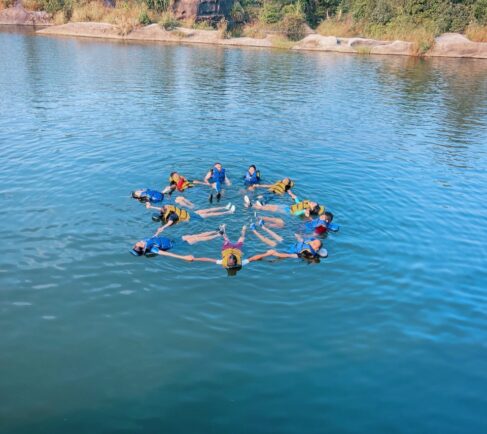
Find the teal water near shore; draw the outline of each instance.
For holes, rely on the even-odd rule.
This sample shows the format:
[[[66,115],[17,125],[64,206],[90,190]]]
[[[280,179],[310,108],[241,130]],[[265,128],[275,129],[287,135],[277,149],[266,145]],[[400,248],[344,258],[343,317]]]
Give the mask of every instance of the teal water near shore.
[[[142,45],[44,37],[15,33],[0,33],[0,240],[0,432],[5,433],[380,433],[486,433],[487,383],[487,208],[487,74],[483,60],[428,60],[169,45]],[[341,230],[324,240],[331,256],[317,265],[291,261],[253,263],[232,278],[215,265],[133,257],[127,253],[132,243],[151,234],[157,227],[146,210],[127,196],[136,187],[162,188],[174,168],[191,177],[202,177],[214,160],[222,160],[235,185],[225,196],[239,206],[234,216],[182,225],[167,232],[174,238],[226,223],[233,238],[252,215],[242,207],[238,180],[248,164],[256,163],[268,181],[288,175],[295,178],[297,194],[317,199],[333,211]],[[177,242],[175,251],[218,257],[220,241],[190,247]],[[207,206],[207,190],[194,188],[187,196],[201,207]],[[289,219],[283,232],[286,246],[301,222]],[[245,252],[252,254],[267,249],[249,234]]]

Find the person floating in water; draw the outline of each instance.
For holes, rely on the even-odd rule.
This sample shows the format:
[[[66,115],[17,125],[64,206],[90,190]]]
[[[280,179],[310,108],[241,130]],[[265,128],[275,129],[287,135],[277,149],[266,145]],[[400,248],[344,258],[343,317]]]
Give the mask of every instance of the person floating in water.
[[[267,211],[271,212],[288,213],[294,216],[317,217],[325,213],[325,208],[319,205],[319,203],[307,200],[300,200],[291,192],[290,194],[295,203],[289,206],[285,205],[274,205],[262,203],[261,201],[256,201],[252,202],[248,195],[244,196],[244,203],[246,207],[252,207],[257,210]]]
[[[224,226],[222,235],[224,239],[221,254],[221,259],[205,258],[206,257],[200,258],[195,257],[193,261],[206,262],[211,262],[221,266],[226,269],[229,276],[234,276],[242,267],[247,265],[251,262],[258,261],[270,255],[269,252],[255,255],[247,259],[243,259],[243,251],[242,251],[245,239],[246,231],[246,226],[243,226],[240,237],[236,243],[231,242],[227,235]],[[198,236],[193,236],[193,241],[198,242]]]
[[[205,184],[209,186],[216,191],[216,198],[218,202],[221,198],[224,185],[230,186],[231,182],[227,175],[226,176],[226,171],[219,162],[216,162],[213,168],[210,169],[206,175],[203,182],[199,181],[194,181],[195,184]],[[213,201],[213,192],[211,192],[209,198],[209,202],[212,203]]]
[[[329,231],[336,232],[339,230],[339,226],[332,223],[334,217],[332,213],[327,210],[325,213],[316,218],[310,220],[310,221],[306,222],[304,227],[306,232],[312,232],[317,235],[321,235]]]
[[[267,196],[270,196],[269,193],[272,195],[282,196],[286,193],[291,194],[292,192],[291,190],[294,186],[294,181],[290,178],[285,178],[277,181],[273,184],[263,184],[257,183],[251,186],[250,189],[263,188],[267,188]]]
[[[184,260],[189,261],[193,261],[193,256],[191,255],[184,256],[175,254],[168,251],[172,248],[174,244],[169,238],[163,237],[153,237],[141,240],[134,244],[133,248],[130,251],[130,253],[136,256],[141,256],[145,255],[149,256],[156,255],[167,256]]]
[[[260,171],[258,171],[255,165],[250,165],[244,177],[244,185],[248,188],[255,186],[260,183],[261,179]]]
[[[296,243],[292,244],[286,252],[281,252],[274,250],[268,251],[269,254],[278,258],[292,258],[294,259],[301,258],[312,261],[315,260],[316,262],[320,258],[326,258],[328,254],[327,250],[323,248],[323,244],[321,240],[313,237],[304,239],[299,234],[295,234],[297,241]]]
[[[284,220],[277,218],[265,217],[263,216],[258,218],[257,223],[253,223],[248,227],[256,237],[264,243],[272,247],[274,247],[279,243],[283,241],[282,237],[268,227],[269,226],[277,228],[281,228],[284,227]],[[265,236],[258,232],[259,227],[270,236],[273,240]]]
[[[147,209],[153,209],[159,211],[159,213],[153,215],[153,220],[165,223],[156,231],[155,235],[157,236],[167,228],[181,222],[188,222],[191,217],[190,212],[186,209],[177,207],[173,205],[167,205],[160,207],[153,206],[149,203],[145,204]],[[235,212],[235,206],[230,203],[223,207],[217,207],[193,211],[195,215],[201,218],[206,218],[232,214]]]
[[[172,194],[172,192],[176,191],[180,192],[184,192],[186,189],[194,187],[194,183],[175,171],[170,174],[169,179],[169,185],[163,191],[163,193]]]
[[[139,189],[141,190],[136,190],[131,193],[131,197],[143,203],[147,202],[154,203],[158,203],[163,201],[165,196],[164,192],[159,191],[150,189]]]

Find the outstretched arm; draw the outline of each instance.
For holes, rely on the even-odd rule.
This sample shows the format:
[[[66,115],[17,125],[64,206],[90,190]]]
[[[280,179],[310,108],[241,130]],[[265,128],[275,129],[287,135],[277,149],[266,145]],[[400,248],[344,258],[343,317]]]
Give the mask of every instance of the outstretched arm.
[[[163,208],[161,207],[152,206],[150,203],[151,202],[146,202],[146,208],[149,209],[154,209],[162,212],[163,210]]]
[[[302,242],[304,240],[302,236],[297,233],[294,234],[294,235],[297,240],[297,241]]]
[[[204,258],[193,258],[193,261],[202,262],[208,262],[217,263],[217,260],[212,258],[206,258],[202,257]]]
[[[295,202],[298,202],[297,197],[291,190],[288,190],[287,192]]]
[[[228,177],[227,175],[225,178],[225,183],[227,186],[231,186],[231,182],[229,178]]]
[[[268,250],[267,252],[259,254],[257,254],[249,258],[248,259],[249,262],[253,262],[262,260],[263,259],[270,256],[274,256],[276,252],[273,250]]]
[[[157,236],[161,233],[168,227],[174,224],[172,220],[170,220],[163,226],[159,228],[158,229],[155,234],[155,236]]]
[[[212,175],[212,173],[210,170],[205,177],[204,179],[204,183],[208,185],[211,185],[209,181]]]
[[[277,251],[273,251],[272,256],[274,256],[278,258],[290,258],[297,259],[300,257],[296,254],[292,254],[279,252]]]
[[[186,255],[184,256],[180,255],[165,251],[160,251],[162,250],[158,251],[158,254],[162,256],[167,256],[191,262],[195,259],[194,258],[192,255]]]

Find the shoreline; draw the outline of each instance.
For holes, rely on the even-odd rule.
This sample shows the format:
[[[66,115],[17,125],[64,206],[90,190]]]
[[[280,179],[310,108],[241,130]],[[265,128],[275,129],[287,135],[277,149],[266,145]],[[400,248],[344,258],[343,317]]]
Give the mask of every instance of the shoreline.
[[[323,36],[316,33],[309,34],[301,40],[295,42],[284,40],[279,35],[268,35],[262,39],[246,37],[222,38],[217,30],[199,30],[190,28],[178,27],[173,30],[166,30],[158,24],[154,24],[138,27],[123,36],[116,25],[100,22],[72,22],[54,26],[46,12],[30,12],[20,7],[15,7],[0,11],[0,25],[33,26],[43,27],[34,32],[42,36],[61,36],[106,39],[126,41],[163,42],[189,44],[286,49],[293,51],[313,51],[369,55],[395,55],[417,57],[438,57],[487,59],[487,42],[473,42],[460,33],[446,33],[436,38],[434,46],[424,53],[418,53],[414,43],[399,40],[393,41],[384,41],[359,37],[341,38],[333,36]]]

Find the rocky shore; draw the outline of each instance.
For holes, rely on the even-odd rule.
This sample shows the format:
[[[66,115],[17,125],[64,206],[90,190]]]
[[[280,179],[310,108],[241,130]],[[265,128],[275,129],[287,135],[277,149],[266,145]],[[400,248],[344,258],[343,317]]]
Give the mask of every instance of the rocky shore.
[[[51,35],[113,39],[131,41],[149,41],[206,44],[229,46],[270,47],[282,47],[278,36],[270,35],[262,39],[246,37],[232,38],[222,38],[218,31],[189,29],[180,27],[173,30],[166,30],[157,24],[153,24],[137,28],[125,35],[121,34],[120,29],[116,26],[108,23],[90,22],[72,22],[62,25],[52,25],[36,32],[41,35]],[[362,38],[340,38],[332,36],[322,36],[318,34],[310,34],[303,39],[285,47],[294,50],[304,50],[364,54],[397,55],[412,56],[417,55],[417,51],[413,43],[402,41],[384,41]],[[423,55],[427,57],[453,57],[487,59],[487,43],[472,42],[462,35],[455,33],[448,33],[437,37],[434,46]],[[42,12],[29,12],[20,7],[15,7],[0,11],[0,24],[41,25],[45,26],[51,24],[48,13]]]

